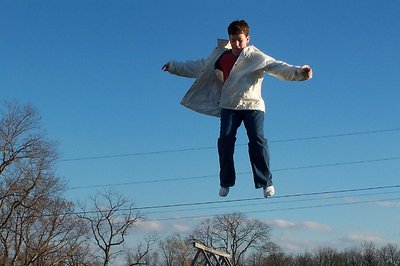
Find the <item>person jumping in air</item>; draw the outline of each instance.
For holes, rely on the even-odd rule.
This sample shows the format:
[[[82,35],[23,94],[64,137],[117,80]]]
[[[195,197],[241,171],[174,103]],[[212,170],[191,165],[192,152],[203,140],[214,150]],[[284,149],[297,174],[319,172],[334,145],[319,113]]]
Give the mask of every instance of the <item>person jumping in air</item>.
[[[261,90],[264,72],[283,80],[296,81],[312,79],[312,69],[309,65],[294,66],[268,56],[252,45],[250,45],[249,26],[245,20],[235,20],[227,27],[229,40],[218,40],[218,45],[208,58],[183,62],[171,61],[162,66],[162,70],[180,76],[196,79],[180,103],[198,113],[220,117],[220,135],[218,141],[218,149],[220,168],[220,186],[219,195],[224,198],[229,192],[229,188],[234,186],[236,178],[233,158],[237,131],[243,121],[249,141],[248,150],[253,173],[255,188],[263,188],[263,197],[269,197],[275,194],[269,162],[269,154],[267,141],[264,136],[264,122],[265,104],[261,94]]]

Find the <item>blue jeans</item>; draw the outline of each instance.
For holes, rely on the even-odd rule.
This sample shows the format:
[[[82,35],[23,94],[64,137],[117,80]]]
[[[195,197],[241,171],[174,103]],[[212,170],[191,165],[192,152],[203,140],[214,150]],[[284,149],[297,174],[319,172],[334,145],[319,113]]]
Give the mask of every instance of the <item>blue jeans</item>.
[[[264,137],[263,129],[264,123],[264,112],[257,110],[237,110],[221,109],[221,119],[220,136],[218,140],[218,150],[220,166],[220,185],[223,187],[230,187],[235,185],[236,177],[233,158],[237,131],[243,121],[246,129],[249,141],[248,146],[248,150],[253,173],[254,183],[256,188],[266,187],[272,185],[272,176],[269,165],[269,154],[267,141]]]

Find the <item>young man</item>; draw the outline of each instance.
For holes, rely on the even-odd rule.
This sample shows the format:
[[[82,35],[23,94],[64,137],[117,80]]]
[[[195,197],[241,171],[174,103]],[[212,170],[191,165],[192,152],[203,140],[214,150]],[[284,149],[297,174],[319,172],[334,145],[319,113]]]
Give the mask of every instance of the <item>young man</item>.
[[[218,142],[218,150],[220,166],[220,188],[219,195],[224,198],[229,192],[229,188],[235,185],[236,176],[233,157],[237,130],[243,121],[249,139],[248,150],[253,173],[255,188],[263,188],[264,197],[273,196],[275,192],[270,171],[268,145],[263,133],[265,105],[261,93],[261,87],[265,72],[282,80],[301,81],[312,78],[312,68],[306,65],[301,67],[290,65],[282,61],[278,61],[262,52],[250,44],[249,25],[243,20],[232,22],[228,27],[229,41],[219,40],[218,46],[207,59],[193,60],[182,62],[171,61],[165,64],[162,69],[172,74],[197,79],[181,101],[183,105],[195,111],[205,114],[220,117],[221,124]]]

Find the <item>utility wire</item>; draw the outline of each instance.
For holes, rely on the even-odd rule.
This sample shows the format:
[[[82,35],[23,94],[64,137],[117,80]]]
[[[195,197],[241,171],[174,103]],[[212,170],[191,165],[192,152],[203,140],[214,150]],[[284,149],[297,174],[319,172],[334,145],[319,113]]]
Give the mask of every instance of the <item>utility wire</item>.
[[[360,164],[377,162],[390,161],[395,160],[399,160],[400,158],[400,157],[389,157],[385,158],[382,158],[366,160],[353,161],[349,162],[341,162],[325,164],[314,165],[304,166],[292,167],[276,169],[273,171],[283,171],[294,170],[307,169],[314,168],[329,167],[336,166],[349,165]]]
[[[125,186],[129,185],[150,184],[167,182],[182,181],[210,178],[216,175],[202,175],[200,176],[195,176],[171,178],[160,179],[148,180],[143,180],[128,182],[115,183],[94,185],[80,186],[70,187],[66,189],[68,190],[84,189],[93,188],[105,187],[116,186]],[[369,163],[382,162],[389,161],[400,160],[400,157],[389,157],[385,158],[381,158],[368,160],[364,160],[344,162],[340,162],[324,164],[320,164],[304,166],[300,166],[290,167],[284,168],[272,169],[273,172],[286,171],[298,170],[318,168],[328,167],[332,167],[346,165],[364,164]],[[240,172],[236,174],[238,175],[250,174],[252,172]]]
[[[125,209],[121,209],[118,211],[141,211],[165,209],[170,210],[173,208],[207,206],[207,208],[216,208],[222,204],[232,203],[251,202],[262,200],[266,200],[263,198],[245,198],[239,199],[185,203],[158,205],[140,207]],[[299,201],[307,201],[307,199],[301,199],[301,197],[327,195],[345,193],[368,191],[396,188],[400,188],[400,185],[392,185],[390,186],[384,186],[361,188],[338,190],[305,193],[291,194],[273,197],[273,200],[292,198],[300,199]],[[196,147],[171,150],[165,150],[124,154],[75,158],[60,160],[65,162],[70,161],[76,161],[115,158],[159,154],[215,149],[215,147]],[[382,133],[387,132],[399,131],[400,128],[394,128],[392,129],[385,129],[370,131],[353,132],[347,133],[308,137],[276,140],[270,141],[270,143],[277,143],[309,140],[333,138],[357,135]],[[284,171],[337,166],[389,161],[399,160],[400,157],[389,157],[369,160],[363,160],[347,162],[341,162],[325,164],[302,166],[283,168],[272,170],[275,171]],[[399,200],[400,198],[392,198],[390,199],[385,199],[361,201],[354,202],[340,203],[323,204],[308,206],[282,208],[254,211],[249,211],[248,213],[279,211],[283,211],[314,208],[360,204],[388,201],[392,201]],[[140,181],[101,185],[97,185],[74,187],[68,189],[88,188],[108,186],[125,185],[179,181],[212,177],[215,175],[204,175],[198,176]],[[165,220],[190,219],[204,217],[210,217],[210,215],[202,216],[192,216],[171,218],[157,219],[157,221]],[[103,211],[97,210],[92,211],[66,213],[68,215],[91,214],[99,213]],[[248,144],[240,144],[236,146],[243,146]],[[283,202],[275,201],[275,204]],[[251,172],[240,173],[246,174]],[[214,216],[221,214],[211,215]]]
[[[180,207],[194,207],[210,205],[219,205],[227,203],[246,202],[261,200],[265,200],[267,199],[258,197],[256,198],[247,198],[226,200],[184,203],[157,205],[139,207],[121,208],[117,210],[118,212],[129,211],[141,211],[157,209],[168,209]],[[309,196],[340,194],[354,192],[370,191],[388,189],[400,188],[400,184],[393,185],[369,187],[348,189],[324,191],[303,193],[290,194],[279,196],[275,196],[269,200],[289,198],[299,198]],[[392,199],[386,199],[346,203],[330,204],[324,204],[311,206],[287,208],[280,208],[269,210],[255,211],[254,212],[276,211],[280,211],[305,208],[317,208],[322,207],[346,205],[384,201],[390,201],[399,200],[399,198],[394,198]],[[110,212],[108,208],[103,210],[77,211],[66,212],[57,214],[45,214],[34,216],[37,217],[51,217],[61,215],[65,216],[72,215],[83,215],[105,213]],[[174,218],[157,219],[157,221],[168,220],[185,219],[215,216],[222,214],[217,214],[215,215],[210,215],[204,216],[204,215],[184,217]],[[241,213],[249,213],[254,211],[249,211]]]
[[[283,200],[277,201],[272,198],[268,200],[268,205],[284,204],[291,203],[308,202],[312,201],[327,200],[339,199],[345,196],[340,194],[339,196],[331,196],[320,198],[322,197],[314,198],[297,199]],[[348,195],[344,195],[347,197],[367,197],[380,195],[395,194],[397,193],[400,194],[400,190],[396,190],[394,191],[378,192]],[[210,207],[211,206],[200,207],[193,208],[179,209],[172,210],[175,212],[180,212],[193,211],[217,209],[221,208],[220,206],[216,206]],[[243,204],[229,205],[230,208],[247,207],[252,206],[265,205],[265,198],[260,198],[260,203],[249,203]],[[171,210],[166,210],[162,211],[158,211],[146,212],[146,215],[149,215],[165,213],[171,213]],[[228,207],[227,205],[223,207]]]
[[[301,206],[282,208],[270,209],[266,209],[255,211],[250,211],[240,212],[244,214],[253,213],[276,212],[284,211],[288,211],[304,209],[311,209],[327,207],[340,206],[356,205],[361,204],[375,203],[391,201],[396,201],[400,200],[400,197],[395,197],[397,198],[378,199],[374,200],[370,200],[351,202],[339,203],[323,204],[307,206]],[[221,212],[220,214],[208,215],[184,216],[186,217],[174,217],[155,219],[146,219],[146,221],[161,221],[180,220],[184,220],[215,217],[218,216],[223,215]]]
[[[254,198],[247,198],[226,200],[210,201],[187,203],[167,204],[128,208],[122,208],[118,211],[141,211],[157,209],[167,209],[181,207],[193,207],[213,205],[219,205],[227,203],[248,202],[252,201],[265,200],[265,198],[258,197]],[[315,192],[302,193],[282,195],[280,196],[275,196],[271,199],[298,198],[309,196],[315,196],[335,194],[340,194],[353,192],[370,191],[387,189],[400,188],[400,184],[395,185],[379,186],[371,187],[357,188],[349,189],[335,190]],[[101,211],[99,210],[95,210],[91,211],[87,211],[73,212],[67,214],[73,215],[84,214],[93,214],[103,212],[107,212],[108,210]]]
[[[74,158],[69,158],[58,160],[61,162],[82,161],[87,160],[108,159],[115,158],[130,157],[134,157],[148,155],[152,155],[170,153],[175,153],[193,151],[207,150],[212,149],[216,149],[216,146],[210,146],[206,147],[197,147],[177,149],[164,150],[144,152],[121,154],[108,155],[96,156],[80,157]],[[384,133],[389,132],[400,131],[400,128],[394,128],[392,129],[384,129],[368,131],[363,131],[344,133],[326,135],[306,137],[291,138],[285,139],[268,141],[271,143],[277,143],[290,142],[311,140],[342,137],[358,135],[373,134]],[[238,144],[235,146],[245,146],[248,144]]]
[[[316,192],[301,193],[284,195],[280,196],[275,196],[271,199],[295,198],[309,196],[325,195],[332,194],[346,193],[353,192],[368,191],[386,189],[396,188],[400,188],[400,184],[398,185],[378,186],[374,187],[358,188],[350,189],[336,190]],[[251,198],[237,199],[217,201],[210,201],[190,203],[184,203],[164,205],[158,205],[141,207],[133,208],[136,210],[140,210],[159,209],[177,207],[209,205],[226,203],[239,202],[253,201],[260,200],[265,198],[256,197],[258,198]]]

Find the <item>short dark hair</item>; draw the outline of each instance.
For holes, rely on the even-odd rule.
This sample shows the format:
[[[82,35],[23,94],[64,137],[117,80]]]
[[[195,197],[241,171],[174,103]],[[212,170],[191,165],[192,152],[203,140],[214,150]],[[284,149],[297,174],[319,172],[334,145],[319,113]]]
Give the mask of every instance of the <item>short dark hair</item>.
[[[243,34],[246,36],[250,35],[249,34],[249,30],[250,28],[246,21],[242,20],[238,20],[231,22],[227,29],[229,35]]]

